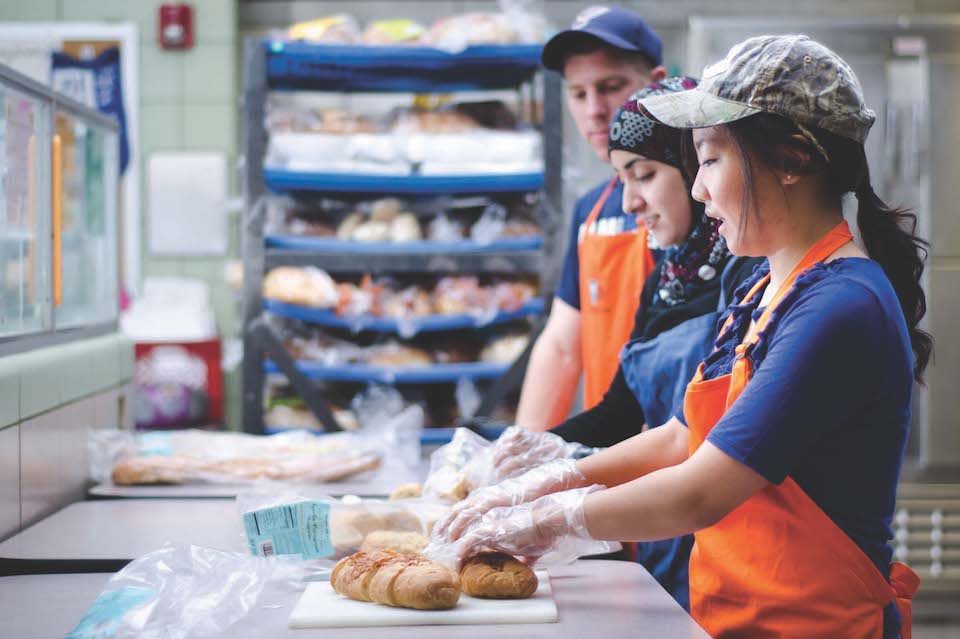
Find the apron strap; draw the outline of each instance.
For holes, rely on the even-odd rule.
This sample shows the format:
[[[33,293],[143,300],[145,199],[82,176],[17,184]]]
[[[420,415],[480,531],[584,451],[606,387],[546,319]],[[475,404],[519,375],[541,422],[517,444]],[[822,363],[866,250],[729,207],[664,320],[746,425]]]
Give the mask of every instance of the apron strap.
[[[890,584],[896,594],[896,604],[902,619],[900,635],[902,639],[912,639],[912,600],[920,586],[920,578],[915,572],[902,563],[895,562],[891,564],[890,577]]]
[[[615,176],[607,185],[601,195],[598,199],[584,223],[584,234],[589,233],[590,226],[596,221],[605,204],[618,180]]]

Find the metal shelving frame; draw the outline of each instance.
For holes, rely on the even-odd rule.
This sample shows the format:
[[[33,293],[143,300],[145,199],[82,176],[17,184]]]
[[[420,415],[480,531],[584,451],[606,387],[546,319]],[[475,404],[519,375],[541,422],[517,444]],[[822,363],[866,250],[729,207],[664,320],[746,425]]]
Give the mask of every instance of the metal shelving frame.
[[[339,429],[318,385],[300,370],[266,317],[262,295],[262,283],[265,270],[280,265],[315,266],[333,272],[357,272],[358,255],[338,252],[267,248],[264,233],[267,189],[263,161],[268,140],[264,124],[268,94],[273,90],[301,90],[332,91],[329,84],[317,87],[301,81],[271,88],[268,78],[269,55],[277,46],[261,39],[247,39],[244,50],[243,125],[243,175],[244,215],[242,227],[243,281],[243,428],[246,433],[263,433],[264,354],[286,377],[327,431]],[[478,411],[478,417],[487,417],[511,390],[518,388],[523,378],[532,345],[544,324],[557,274],[565,235],[562,231],[562,80],[558,74],[540,69],[518,85],[499,87],[505,89],[515,88],[529,115],[534,113],[538,88],[542,93],[542,118],[539,125],[543,140],[544,172],[538,218],[543,234],[543,246],[537,250],[504,251],[457,255],[440,253],[364,255],[362,271],[372,273],[458,272],[469,273],[538,273],[547,302],[544,314],[537,319],[527,348],[503,375],[489,385]],[[390,92],[412,92],[396,87]]]

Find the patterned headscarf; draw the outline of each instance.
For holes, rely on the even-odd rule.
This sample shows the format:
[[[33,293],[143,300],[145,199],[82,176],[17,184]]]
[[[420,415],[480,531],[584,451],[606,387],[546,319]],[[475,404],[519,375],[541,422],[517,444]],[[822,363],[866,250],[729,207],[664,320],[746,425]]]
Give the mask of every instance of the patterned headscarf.
[[[639,155],[647,159],[665,163],[680,170],[688,190],[693,218],[690,233],[682,243],[674,247],[667,247],[661,264],[657,293],[652,301],[654,305],[674,306],[685,302],[702,287],[719,276],[730,255],[724,240],[716,230],[720,222],[705,216],[703,204],[692,199],[689,195],[691,181],[681,166],[681,131],[661,124],[649,118],[640,111],[638,101],[649,96],[680,92],[697,87],[697,82],[690,77],[680,76],[653,83],[632,95],[618,111],[611,125],[608,143],[609,150],[622,150]]]
[[[691,78],[683,76],[666,78],[660,82],[654,82],[631,96],[618,111],[611,125],[608,143],[609,150],[623,150],[682,169],[680,152],[681,144],[681,131],[661,124],[649,118],[641,112],[637,102],[641,99],[652,96],[683,91],[697,87],[697,82]]]

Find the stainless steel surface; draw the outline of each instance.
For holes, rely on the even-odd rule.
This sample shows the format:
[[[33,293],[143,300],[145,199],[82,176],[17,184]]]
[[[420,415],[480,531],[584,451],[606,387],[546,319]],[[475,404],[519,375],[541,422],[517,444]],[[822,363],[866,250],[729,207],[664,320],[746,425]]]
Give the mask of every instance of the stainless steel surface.
[[[445,638],[486,639],[492,635],[500,639],[526,638],[572,639],[635,636],[681,639],[709,639],[708,635],[683,611],[640,565],[629,562],[605,561],[580,561],[571,566],[551,573],[550,578],[561,619],[555,624],[411,627],[291,630],[287,628],[287,618],[299,595],[293,592],[268,606],[261,601],[255,612],[231,629],[230,638],[291,637],[299,639],[381,637],[385,639],[422,638]],[[61,637],[73,627],[103,588],[109,576],[101,574],[78,575],[37,575],[0,578],[0,623],[5,636],[34,638]]]
[[[31,560],[131,560],[160,547],[170,540],[238,552],[245,551],[242,528],[235,502],[231,500],[172,500],[106,500],[72,503],[0,544],[0,558]]]
[[[20,466],[19,462],[20,450],[20,443],[19,439],[20,427],[16,425],[0,430],[0,540],[18,531],[20,526]]]

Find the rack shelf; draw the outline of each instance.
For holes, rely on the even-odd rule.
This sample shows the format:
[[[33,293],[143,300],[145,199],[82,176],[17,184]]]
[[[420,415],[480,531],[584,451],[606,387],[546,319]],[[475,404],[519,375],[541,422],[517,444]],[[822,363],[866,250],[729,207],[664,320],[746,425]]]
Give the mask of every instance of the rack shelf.
[[[426,47],[339,45],[316,44],[294,41],[273,40],[263,43],[266,59],[266,83],[271,90],[296,90],[374,92],[453,92],[513,88],[529,80],[539,67],[542,48],[540,44],[474,46],[457,53]]]
[[[436,364],[425,366],[406,366],[388,367],[356,364],[352,365],[328,366],[320,362],[312,361],[298,360],[295,365],[305,376],[316,381],[369,383],[376,382],[388,384],[448,383],[466,379],[492,379],[502,376],[509,368],[509,364],[478,362],[450,364]],[[266,374],[282,373],[274,362],[266,359],[263,370]]]
[[[363,255],[458,255],[536,250],[542,248],[543,238],[539,236],[530,236],[505,238],[486,243],[480,243],[470,240],[464,240],[453,242],[444,242],[425,240],[400,243],[342,241],[335,238],[325,238],[283,235],[266,235],[265,240],[267,248]]]
[[[533,298],[516,311],[498,313],[484,317],[468,314],[431,315],[401,320],[378,317],[372,315],[342,316],[331,310],[307,307],[269,300],[264,301],[264,310],[283,317],[305,321],[327,327],[350,329],[356,333],[364,330],[388,333],[400,333],[411,335],[421,332],[429,332],[476,328],[500,324],[543,313],[545,304],[543,298]]]
[[[511,174],[462,175],[389,175],[300,171],[275,168],[264,168],[264,182],[269,190],[278,194],[352,193],[409,195],[502,193],[535,191],[543,187],[544,177],[542,172]]]
[[[469,315],[428,316],[404,322],[372,317],[339,317],[331,312],[262,300],[263,273],[277,266],[315,266],[331,273],[539,275],[541,290],[552,290],[553,271],[547,268],[547,257],[560,254],[563,238],[557,223],[561,209],[562,89],[559,74],[541,72],[542,44],[473,46],[457,54],[428,47],[378,47],[251,39],[245,45],[244,90],[245,221],[244,226],[244,363],[243,367],[244,431],[263,432],[263,375],[285,370],[290,383],[322,424],[334,431],[337,427],[324,398],[325,387],[311,381],[404,384],[442,384],[466,378],[491,380],[477,414],[485,417],[521,379],[527,353],[510,364],[470,363],[404,367],[354,365],[330,367],[317,362],[293,361],[267,320],[273,314],[331,327],[407,335],[409,331],[475,330],[483,326],[534,317],[534,333],[540,329],[546,302],[538,297],[515,312],[498,314],[484,321]],[[489,90],[514,92],[520,102],[519,113],[540,132],[544,156],[543,171],[470,175],[421,174],[393,175],[296,170],[264,165],[268,135],[264,126],[268,93],[282,91],[427,93],[434,94]],[[492,195],[509,200],[531,191],[538,193],[536,214],[541,234],[506,238],[489,243],[420,241],[398,244],[345,242],[332,239],[265,233],[266,211],[263,201],[271,193],[311,202],[328,196],[344,200],[362,200],[393,196],[416,199],[426,196]]]

